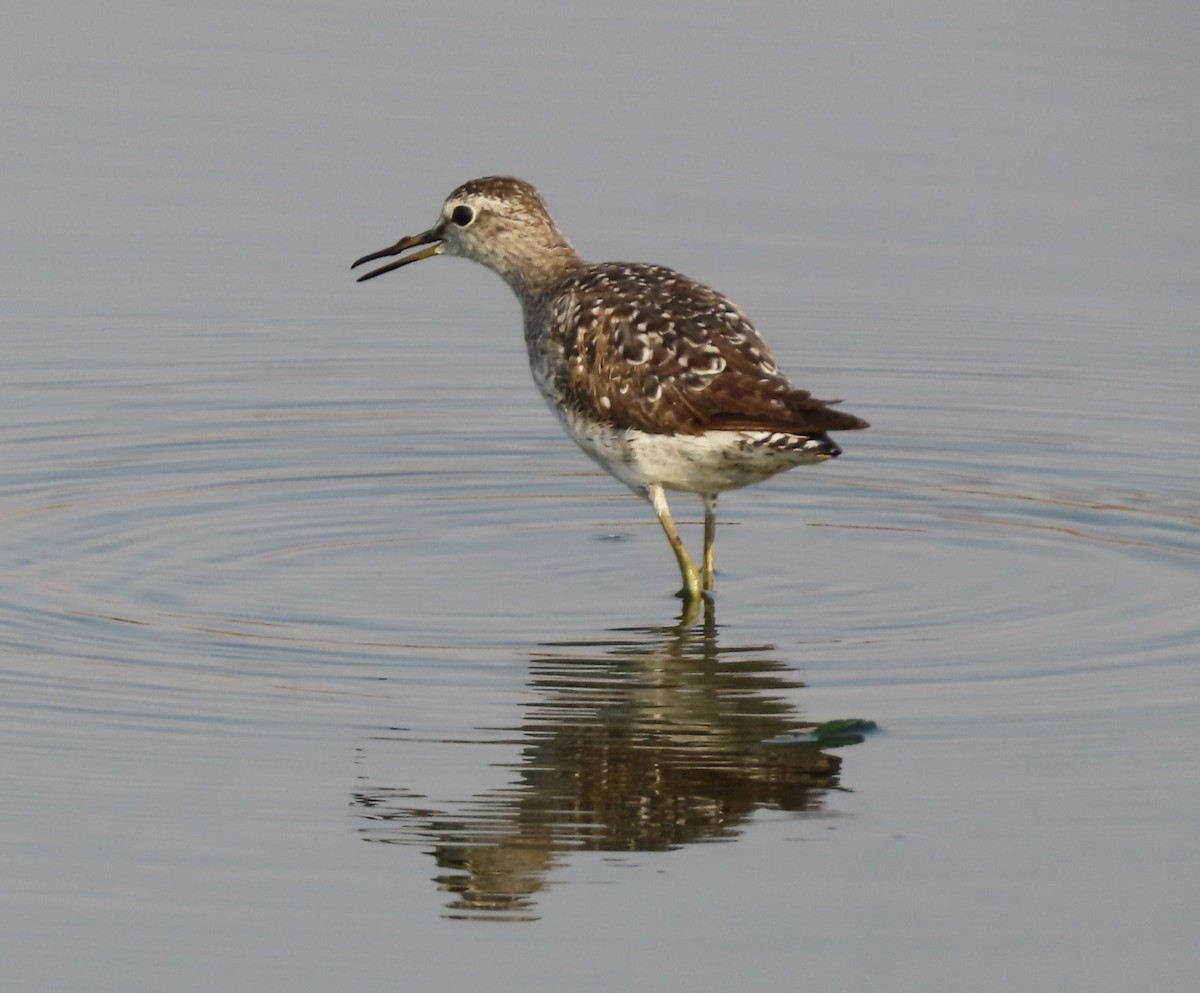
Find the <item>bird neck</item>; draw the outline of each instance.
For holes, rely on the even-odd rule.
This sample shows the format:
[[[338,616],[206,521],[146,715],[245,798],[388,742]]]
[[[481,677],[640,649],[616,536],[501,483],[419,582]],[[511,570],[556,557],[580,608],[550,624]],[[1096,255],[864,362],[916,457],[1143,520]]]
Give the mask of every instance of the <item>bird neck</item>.
[[[539,300],[571,273],[586,266],[586,262],[570,244],[564,239],[549,245],[540,245],[536,253],[528,255],[513,254],[499,260],[495,269],[523,302],[527,303]]]

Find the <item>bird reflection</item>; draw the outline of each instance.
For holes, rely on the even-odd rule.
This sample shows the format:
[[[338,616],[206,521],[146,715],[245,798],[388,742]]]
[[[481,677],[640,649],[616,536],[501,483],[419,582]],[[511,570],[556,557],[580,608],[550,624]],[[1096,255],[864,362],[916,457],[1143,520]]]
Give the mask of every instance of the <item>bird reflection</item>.
[[[760,806],[796,812],[818,810],[827,791],[837,789],[841,760],[826,749],[862,740],[852,729],[827,738],[799,719],[788,693],[803,686],[784,663],[770,656],[771,645],[720,645],[713,603],[691,606],[672,626],[611,629],[601,639],[543,644],[529,664],[535,699],[525,706],[516,734],[523,745],[511,785],[440,810],[401,789],[359,790],[353,800],[372,825],[363,832],[370,840],[429,845],[442,873],[435,878],[440,887],[454,894],[448,916],[533,919],[535,894],[546,885],[549,871],[565,851],[646,852],[735,837],[743,821]]]

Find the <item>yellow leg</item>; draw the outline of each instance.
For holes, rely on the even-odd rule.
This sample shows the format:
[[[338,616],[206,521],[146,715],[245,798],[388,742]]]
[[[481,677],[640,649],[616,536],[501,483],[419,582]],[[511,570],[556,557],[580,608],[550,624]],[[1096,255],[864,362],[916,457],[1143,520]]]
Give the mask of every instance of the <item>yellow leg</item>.
[[[698,600],[701,595],[701,581],[699,573],[687,552],[675,526],[662,488],[659,484],[651,483],[646,485],[646,494],[656,513],[676,557],[684,584],[680,594],[686,601]]]
[[[702,494],[705,515],[704,522],[704,539],[702,585],[705,592],[712,592],[714,588],[714,548],[716,528],[716,516],[717,494]]]

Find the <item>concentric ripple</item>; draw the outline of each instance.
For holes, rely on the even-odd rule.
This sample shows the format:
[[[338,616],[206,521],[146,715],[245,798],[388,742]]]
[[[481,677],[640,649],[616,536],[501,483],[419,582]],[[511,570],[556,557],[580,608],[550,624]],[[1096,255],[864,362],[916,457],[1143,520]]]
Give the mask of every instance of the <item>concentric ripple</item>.
[[[198,671],[310,672],[312,664],[365,667],[440,643],[449,629],[475,626],[503,639],[570,632],[569,607],[597,595],[597,578],[630,570],[650,578],[640,589],[601,584],[602,611],[626,610],[673,579],[658,536],[642,509],[554,436],[515,363],[507,378],[482,384],[486,354],[464,394],[448,398],[408,356],[391,367],[366,357],[291,362],[281,374],[272,337],[217,335],[224,357],[197,362],[205,337],[164,347],[144,329],[125,333],[124,352],[70,379],[57,370],[57,351],[32,349],[4,385],[23,417],[7,424],[4,516],[8,565],[0,582],[0,646],[22,658],[53,657]],[[953,665],[958,678],[972,678],[973,665],[1001,654],[1012,669],[1119,664],[1175,655],[1200,638],[1195,462],[1180,473],[1194,418],[1185,382],[1133,382],[1157,402],[1138,414],[1110,409],[1109,355],[1059,376],[1031,343],[1018,363],[962,355],[920,356],[821,372],[874,402],[872,431],[850,440],[839,464],[725,498],[721,517],[744,526],[722,528],[722,622],[757,623],[760,615],[740,602],[772,603],[773,631],[799,640],[890,662],[886,679],[915,679],[929,665]],[[595,542],[615,529],[637,542]],[[425,353],[422,362],[436,368],[447,356]]]

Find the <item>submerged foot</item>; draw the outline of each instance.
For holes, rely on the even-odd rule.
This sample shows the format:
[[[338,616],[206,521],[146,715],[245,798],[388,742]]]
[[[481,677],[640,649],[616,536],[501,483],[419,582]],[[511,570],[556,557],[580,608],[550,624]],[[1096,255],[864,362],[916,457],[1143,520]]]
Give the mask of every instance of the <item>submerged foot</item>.
[[[693,589],[686,585],[675,592],[674,596],[688,604],[704,602],[713,602],[714,598],[712,589],[703,589],[698,585]]]

